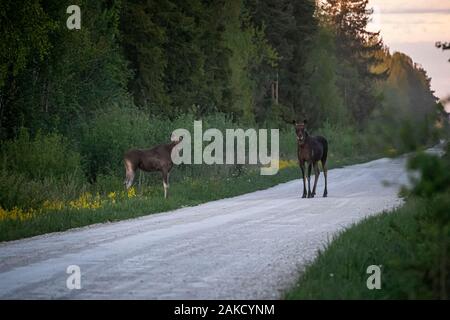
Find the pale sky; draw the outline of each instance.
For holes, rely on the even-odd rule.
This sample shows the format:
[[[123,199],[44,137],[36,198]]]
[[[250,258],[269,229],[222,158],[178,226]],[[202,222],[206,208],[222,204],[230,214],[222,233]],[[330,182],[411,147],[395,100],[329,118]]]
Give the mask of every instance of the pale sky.
[[[385,44],[390,48],[391,52],[400,51],[408,54],[417,63],[422,65],[432,79],[431,84],[436,96],[442,98],[450,95],[450,61],[450,50],[445,51],[435,48],[435,41],[450,42],[450,0],[370,0],[369,5],[375,9],[373,20],[369,28],[371,30],[380,30]],[[450,111],[450,105],[447,105],[447,111]]]

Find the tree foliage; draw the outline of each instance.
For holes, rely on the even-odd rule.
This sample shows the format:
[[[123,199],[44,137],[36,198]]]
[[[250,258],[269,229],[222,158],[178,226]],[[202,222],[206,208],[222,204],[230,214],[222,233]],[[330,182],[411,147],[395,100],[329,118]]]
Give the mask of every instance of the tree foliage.
[[[379,97],[374,89],[375,80],[385,77],[385,72],[378,73],[374,72],[372,68],[378,65],[381,61],[376,54],[382,49],[382,42],[379,36],[379,32],[373,32],[367,31],[367,26],[370,20],[372,10],[368,8],[368,0],[326,0],[322,7],[325,23],[330,26],[334,33],[335,37],[335,42],[336,54],[340,62],[338,73],[339,77],[337,82],[343,95],[344,103],[352,114],[354,120],[363,125],[372,112],[380,103]]]
[[[17,136],[20,127],[27,127],[32,135],[39,130],[61,133],[77,141],[81,131],[97,111],[110,110],[111,106],[137,106],[146,116],[159,116],[171,119],[183,114],[191,114],[196,118],[219,112],[229,115],[233,119],[251,123],[280,125],[282,120],[308,118],[312,127],[320,127],[326,122],[336,125],[358,124],[360,130],[365,130],[365,124],[386,115],[398,112],[411,118],[418,118],[433,111],[435,98],[430,88],[430,80],[423,69],[405,55],[398,53],[391,55],[377,33],[366,31],[371,13],[367,0],[325,0],[318,6],[314,0],[189,0],[115,0],[96,2],[85,0],[74,1],[81,7],[82,17],[82,30],[66,29],[67,8],[73,1],[27,0],[17,4],[10,0],[4,0],[0,5],[2,42],[0,48],[0,138],[5,139]]]

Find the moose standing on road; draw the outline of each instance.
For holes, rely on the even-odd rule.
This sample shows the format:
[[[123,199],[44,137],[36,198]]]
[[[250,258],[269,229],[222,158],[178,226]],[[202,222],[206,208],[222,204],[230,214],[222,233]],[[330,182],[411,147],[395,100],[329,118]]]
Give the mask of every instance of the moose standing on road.
[[[328,142],[323,136],[310,136],[307,131],[306,128],[307,121],[306,120],[301,123],[297,123],[294,119],[293,123],[296,131],[298,146],[298,158],[300,167],[302,172],[303,184],[303,194],[302,198],[312,198],[315,196],[317,183],[320,173],[318,162],[321,161],[325,179],[325,187],[323,197],[327,197],[327,167],[326,165],[328,149]],[[314,185],[311,193],[310,180],[312,168],[314,168],[315,176]],[[305,165],[308,165],[308,176],[306,177],[306,167]],[[306,188],[306,178],[308,180],[308,192]]]
[[[126,176],[124,183],[127,189],[129,189],[133,183],[137,169],[149,172],[154,171],[159,171],[162,173],[164,192],[164,197],[168,198],[169,178],[169,174],[173,166],[171,155],[173,148],[181,142],[183,138],[182,136],[178,137],[171,135],[171,143],[167,144],[162,144],[150,149],[133,149],[126,152],[124,156],[124,161]]]

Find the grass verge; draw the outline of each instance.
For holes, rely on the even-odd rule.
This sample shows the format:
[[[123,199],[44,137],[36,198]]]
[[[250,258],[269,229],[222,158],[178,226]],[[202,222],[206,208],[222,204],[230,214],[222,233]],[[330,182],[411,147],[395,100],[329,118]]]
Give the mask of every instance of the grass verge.
[[[404,206],[396,210],[368,218],[344,231],[331,242],[303,272],[295,286],[285,294],[285,299],[447,299],[450,286],[450,279],[448,272],[450,265],[446,254],[449,250],[450,229],[431,217],[437,216],[437,211],[450,213],[450,202],[442,198],[434,200],[434,204],[418,198],[408,200]],[[372,273],[368,274],[366,269],[371,265],[381,266],[381,289],[368,290],[367,281]]]

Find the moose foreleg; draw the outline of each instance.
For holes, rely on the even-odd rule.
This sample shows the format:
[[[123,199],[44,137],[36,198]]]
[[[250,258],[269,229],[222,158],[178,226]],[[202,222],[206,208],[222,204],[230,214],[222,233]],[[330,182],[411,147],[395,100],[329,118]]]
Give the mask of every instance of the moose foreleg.
[[[308,168],[308,178],[307,176],[308,182],[308,198],[311,198],[312,196],[310,183],[310,179],[312,170],[312,165],[313,164],[309,163]]]
[[[319,166],[318,168],[318,164],[317,162],[315,163],[314,164],[315,179],[314,182],[313,191],[311,195],[311,197],[314,197],[316,193],[316,189],[318,180],[320,173]]]
[[[300,164],[301,169],[302,173],[303,187],[303,193],[302,198],[306,198],[307,194],[306,183],[306,177],[305,166],[303,162],[302,164]]]

